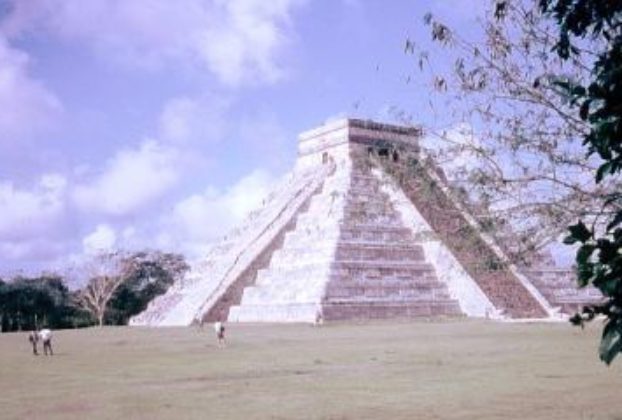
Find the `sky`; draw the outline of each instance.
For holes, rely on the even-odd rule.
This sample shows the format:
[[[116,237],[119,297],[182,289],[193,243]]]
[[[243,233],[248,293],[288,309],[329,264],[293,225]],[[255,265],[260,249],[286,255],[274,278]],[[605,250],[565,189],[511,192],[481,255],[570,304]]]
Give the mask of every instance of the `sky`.
[[[425,81],[406,81],[415,63],[404,51],[406,37],[424,46],[431,42],[429,31],[423,24],[423,16],[429,11],[469,33],[485,3],[478,0],[411,1],[393,0],[19,0],[0,0],[0,275],[61,270],[105,248],[156,249],[182,253],[192,260],[204,255],[211,244],[241,220],[295,163],[298,133],[339,117],[369,118],[390,122],[396,120],[394,109],[401,109],[413,116],[413,121],[433,125],[439,123],[426,106]]]

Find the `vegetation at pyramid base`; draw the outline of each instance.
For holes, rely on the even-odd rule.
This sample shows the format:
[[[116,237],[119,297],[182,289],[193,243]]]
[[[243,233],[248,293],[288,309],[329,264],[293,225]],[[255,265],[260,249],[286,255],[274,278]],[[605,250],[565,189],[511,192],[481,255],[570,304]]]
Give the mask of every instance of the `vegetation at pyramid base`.
[[[36,329],[45,326],[56,328],[74,328],[89,325],[91,321],[89,315],[73,305],[72,294],[64,283],[61,277],[44,275],[30,278],[18,277],[9,282],[0,281],[0,323],[2,332]]]
[[[87,284],[83,288],[73,291],[69,290],[60,275],[45,275],[34,277],[18,277],[6,282],[0,279],[0,323],[2,332],[30,330],[44,327],[55,328],[75,328],[93,325],[101,320],[101,324],[124,325],[133,316],[143,311],[151,300],[164,292],[190,268],[180,254],[156,252],[110,253],[96,259],[115,259],[115,266],[120,269],[115,273],[109,272],[103,278],[101,270],[97,276],[93,270]],[[114,282],[114,287],[105,301],[101,301],[99,311],[80,304],[88,290],[95,291],[95,283],[102,285],[107,282],[110,287]]]

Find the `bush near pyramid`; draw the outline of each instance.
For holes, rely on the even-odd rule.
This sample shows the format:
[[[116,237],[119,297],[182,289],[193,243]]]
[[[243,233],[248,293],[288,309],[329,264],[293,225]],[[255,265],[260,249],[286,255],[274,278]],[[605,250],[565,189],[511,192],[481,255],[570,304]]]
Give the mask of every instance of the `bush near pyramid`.
[[[422,159],[418,146],[421,129],[346,118],[300,134],[298,158],[294,169],[246,220],[212,249],[205,260],[164,294],[152,301],[146,310],[131,320],[131,325],[170,326],[225,319],[231,322],[313,322],[319,319],[338,320],[443,316],[466,316],[502,319],[559,317],[560,311],[572,311],[582,304],[601,299],[590,290],[577,290],[571,272],[555,268],[551,259],[541,258],[530,268],[520,268],[511,263],[505,252],[481,227],[465,206],[454,195],[440,170]]]

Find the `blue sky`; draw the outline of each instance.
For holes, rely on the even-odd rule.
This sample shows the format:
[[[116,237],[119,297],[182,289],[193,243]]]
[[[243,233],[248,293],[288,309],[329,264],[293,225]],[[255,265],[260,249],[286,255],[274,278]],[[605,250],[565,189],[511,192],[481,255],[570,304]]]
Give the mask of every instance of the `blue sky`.
[[[405,83],[415,61],[403,52],[407,36],[425,47],[431,38],[421,19],[428,10],[468,33],[473,30],[484,1],[279,0],[0,0],[0,128],[0,274],[63,268],[104,247],[136,248],[153,247],[183,253],[192,259],[203,254],[211,242],[235,225],[295,162],[297,133],[343,115],[392,121],[391,106],[412,113],[414,120],[433,126],[448,123],[436,120],[427,107],[426,79]]]

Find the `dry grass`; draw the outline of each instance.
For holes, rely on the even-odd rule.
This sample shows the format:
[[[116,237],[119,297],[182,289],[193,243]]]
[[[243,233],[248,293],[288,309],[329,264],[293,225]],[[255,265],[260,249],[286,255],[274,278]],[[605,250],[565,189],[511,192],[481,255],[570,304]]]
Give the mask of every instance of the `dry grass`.
[[[608,368],[597,360],[596,351],[599,328],[582,331],[563,324],[508,324],[462,320],[406,323],[378,323],[363,325],[329,325],[319,328],[302,325],[232,325],[229,329],[229,346],[223,349],[217,347],[211,329],[149,329],[111,328],[56,332],[54,357],[32,357],[25,333],[0,335],[0,418],[115,419],[119,418],[180,419],[272,418],[369,419],[482,419],[486,418],[549,419],[622,419],[622,360]]]

